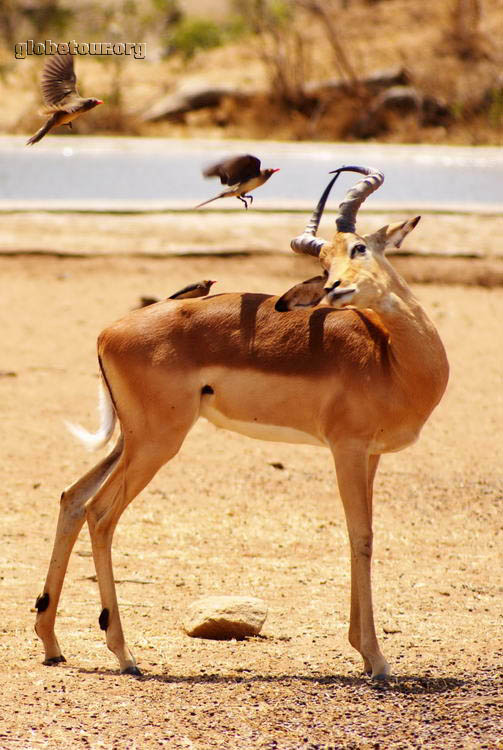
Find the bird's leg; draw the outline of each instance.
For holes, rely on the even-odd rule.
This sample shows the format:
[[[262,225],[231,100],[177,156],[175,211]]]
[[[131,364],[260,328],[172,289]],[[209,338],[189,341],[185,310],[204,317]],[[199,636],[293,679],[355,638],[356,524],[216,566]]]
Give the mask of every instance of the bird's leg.
[[[249,200],[249,204],[250,206],[253,202],[253,195],[250,194],[248,195],[243,196]]]
[[[70,129],[73,129],[72,124],[73,123],[69,122],[67,124]]]
[[[240,201],[244,203],[246,209],[248,208],[248,204],[244,197],[243,197],[239,195],[237,196],[236,196]]]

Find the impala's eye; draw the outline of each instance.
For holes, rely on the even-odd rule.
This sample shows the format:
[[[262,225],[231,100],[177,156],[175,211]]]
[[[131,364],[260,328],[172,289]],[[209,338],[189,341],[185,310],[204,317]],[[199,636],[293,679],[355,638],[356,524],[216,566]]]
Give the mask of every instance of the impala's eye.
[[[352,259],[360,255],[365,253],[367,248],[364,244],[357,244],[352,247],[350,252],[350,256]]]

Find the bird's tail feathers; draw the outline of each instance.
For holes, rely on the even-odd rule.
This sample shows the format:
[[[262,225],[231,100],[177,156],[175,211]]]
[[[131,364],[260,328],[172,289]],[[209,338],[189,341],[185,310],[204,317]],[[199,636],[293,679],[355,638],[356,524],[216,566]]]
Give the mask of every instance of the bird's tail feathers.
[[[26,145],[32,145],[36,143],[42,139],[51,128],[51,124],[47,121],[34,135],[27,140]]]
[[[195,206],[194,208],[196,209],[201,207],[218,199],[222,197],[225,197],[225,193],[222,193]]]
[[[106,445],[111,438],[115,427],[117,416],[111,395],[108,387],[103,377],[100,383],[99,401],[100,427],[96,433],[91,433],[81,426],[65,420],[65,424],[68,430],[90,451],[98,450]]]

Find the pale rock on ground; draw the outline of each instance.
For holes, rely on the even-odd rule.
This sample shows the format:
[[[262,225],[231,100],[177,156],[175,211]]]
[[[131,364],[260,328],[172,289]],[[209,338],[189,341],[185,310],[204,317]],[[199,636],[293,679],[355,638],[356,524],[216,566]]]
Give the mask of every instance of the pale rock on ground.
[[[263,600],[254,597],[234,596],[207,596],[192,602],[189,606],[183,622],[183,627],[188,636],[220,640],[241,639],[259,634],[267,615],[267,605]]]

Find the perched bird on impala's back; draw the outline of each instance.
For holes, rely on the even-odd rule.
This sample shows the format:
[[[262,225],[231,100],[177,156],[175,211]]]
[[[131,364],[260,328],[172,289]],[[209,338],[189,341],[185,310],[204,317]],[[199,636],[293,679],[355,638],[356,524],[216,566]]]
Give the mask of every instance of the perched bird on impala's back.
[[[211,287],[216,282],[213,280],[203,280],[184,287],[165,299],[185,299],[201,297],[208,295]],[[152,305],[161,301],[160,298],[152,296],[142,296],[140,299],[140,304],[136,307],[140,308]]]
[[[186,299],[206,296],[209,292],[212,285],[217,282],[213,280],[202,280],[202,281],[192,284],[186,286],[168,297],[168,299]]]
[[[247,198],[251,204],[254,197],[248,193],[265,183],[278,169],[261,169],[261,160],[251,154],[242,154],[221,161],[205,169],[202,174],[206,177],[219,177],[222,184],[230,187],[210,199],[195,207],[198,208],[220,198],[231,197],[236,197],[243,202],[246,208],[248,208]]]
[[[76,76],[74,71],[73,58],[72,54],[57,54],[50,57],[43,69],[41,87],[44,100],[46,105],[41,114],[49,116],[45,124],[28,140],[26,145],[31,145],[39,141],[51,130],[56,127],[67,124],[71,127],[71,122],[84,113],[103,103],[101,99],[91,98],[84,98],[79,95],[76,88]]]

